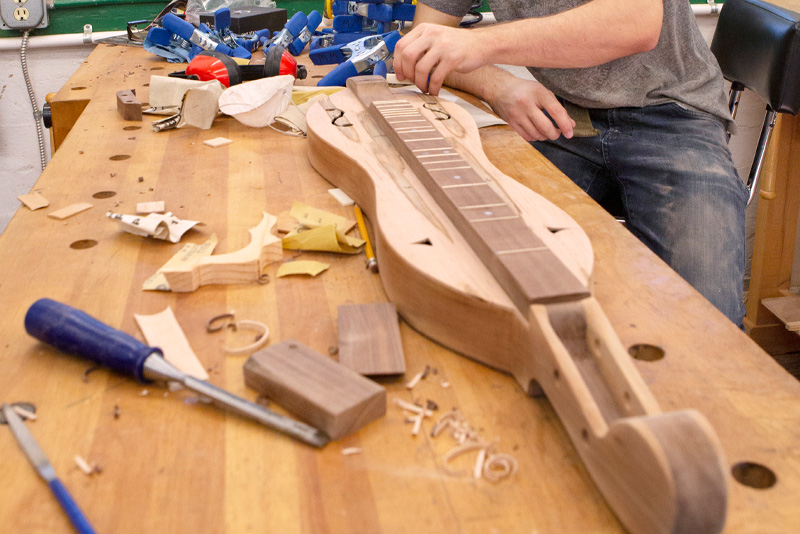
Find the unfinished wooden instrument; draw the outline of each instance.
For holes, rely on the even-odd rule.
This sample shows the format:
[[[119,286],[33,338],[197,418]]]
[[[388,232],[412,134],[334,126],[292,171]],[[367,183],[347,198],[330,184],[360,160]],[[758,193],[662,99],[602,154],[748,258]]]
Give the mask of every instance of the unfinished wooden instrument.
[[[383,286],[404,319],[416,329],[458,352],[512,374],[528,393],[546,393],[596,484],[623,524],[633,533],[720,532],[724,526],[727,504],[727,479],[724,455],[710,424],[694,410],[662,413],[595,299],[591,296],[592,248],[587,236],[566,213],[493,167],[482,151],[478,131],[469,115],[456,105],[406,90],[390,90],[382,77],[355,77],[347,81],[348,88],[315,105],[307,114],[310,161],[315,169],[359,203],[372,223]]]

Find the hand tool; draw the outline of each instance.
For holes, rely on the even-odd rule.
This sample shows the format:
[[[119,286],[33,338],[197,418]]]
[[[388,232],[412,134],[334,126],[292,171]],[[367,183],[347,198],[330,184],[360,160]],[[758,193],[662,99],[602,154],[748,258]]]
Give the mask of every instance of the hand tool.
[[[372,73],[385,75],[387,68],[387,62],[392,59],[393,50],[400,37],[399,32],[395,31],[386,34],[366,37],[347,44],[314,50],[309,54],[314,64],[329,64],[339,62],[340,64],[318,82],[317,86],[329,86],[344,85],[347,79],[353,76]]]
[[[102,323],[81,311],[50,299],[39,299],[29,309],[25,318],[25,328],[30,335],[68,354],[82,357],[121,373],[132,375],[144,383],[155,381],[172,381],[180,383],[185,387],[211,399],[216,404],[233,412],[253,419],[311,445],[322,447],[330,441],[323,432],[306,424],[278,414],[261,406],[236,396],[209,383],[192,377],[182,372],[167,362],[159,348],[149,347],[127,334]]]
[[[58,500],[77,531],[82,534],[94,534],[94,530],[80,509],[56,474],[54,469],[48,460],[43,451],[20,417],[9,404],[2,403],[2,414],[23,451],[39,474],[48,484],[51,490]]]
[[[265,52],[270,48],[274,46],[279,46],[285,49],[298,37],[303,29],[308,23],[308,17],[302,12],[296,12],[286,24],[283,29],[276,33],[270,40],[262,37],[262,41]]]
[[[318,11],[315,10],[310,12],[307,18],[307,23],[299,33],[292,43],[288,45],[288,49],[291,54],[295,56],[300,55],[321,22],[322,21],[322,17]]]
[[[169,12],[163,17],[162,22],[163,27],[187,41],[205,50],[214,50],[233,57],[241,57],[247,59],[251,57],[251,53],[243,47],[232,48],[225,44],[214,41],[208,34],[202,32],[196,28],[190,23]]]

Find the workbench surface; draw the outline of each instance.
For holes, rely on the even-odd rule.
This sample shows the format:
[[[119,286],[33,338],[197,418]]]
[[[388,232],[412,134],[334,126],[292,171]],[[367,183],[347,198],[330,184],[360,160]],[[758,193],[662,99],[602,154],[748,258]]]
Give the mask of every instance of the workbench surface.
[[[132,314],[155,314],[170,305],[214,384],[253,401],[257,394],[244,386],[242,367],[246,357],[224,355],[225,334],[207,335],[204,325],[212,317],[234,309],[238,317],[264,322],[270,329],[270,344],[292,337],[326,355],[337,345],[336,317],[338,305],[386,300],[379,277],[364,268],[364,257],[285,251],[285,258],[317,259],[332,265],[317,278],[275,278],[277,264],[268,266],[269,284],[206,286],[192,293],[145,292],[141,284],[187,242],[203,242],[213,233],[220,238],[217,254],[242,248],[264,210],[276,215],[299,201],[353,218],[352,208],[343,208],[326,192],[331,186],[309,166],[305,139],[248,127],[221,116],[208,131],[191,128],[154,133],[147,115],[143,122],[123,121],[116,110],[115,92],[132,88],[147,102],[149,78],[178,68],[137,48],[101,45],[55,97],[58,102],[86,99],[90,102],[35,186],[52,204],[35,212],[22,207],[0,238],[3,278],[0,282],[1,325],[0,390],[3,402],[29,401],[37,405],[38,421],[27,423],[64,482],[98,532],[243,533],[597,533],[621,532],[621,527],[597,491],[546,398],[528,398],[512,378],[442,348],[401,322],[407,377],[382,380],[389,398],[386,416],[319,451],[256,424],[194,401],[192,392],[173,392],[101,369],[87,373],[91,363],[58,353],[25,334],[24,312],[42,296],[65,302],[142,339]],[[594,293],[626,347],[647,343],[665,350],[664,359],[635,363],[664,411],[696,408],[710,421],[721,441],[730,467],[748,462],[768,467],[778,480],[768,489],[751,488],[729,477],[728,533],[800,533],[800,384],[518,136],[505,127],[491,127],[480,132],[487,155],[498,168],[563,208],[586,230],[596,253]],[[392,399],[435,401],[443,412],[456,407],[476,430],[520,462],[517,474],[498,483],[445,473],[444,455],[454,444],[447,436],[430,437],[432,418],[415,438]],[[25,459],[10,432],[0,431],[0,524],[5,532],[71,532],[70,524],[51,493]],[[204,222],[176,245],[123,233],[105,212],[134,213],[136,203],[161,199],[179,217]],[[92,209],[61,222],[47,217],[47,213],[76,202],[92,202]],[[76,454],[102,467],[102,473],[86,476],[73,462]],[[756,467],[742,469],[744,482],[758,485],[766,479]],[[432,372],[411,391],[404,381],[429,365]],[[221,135],[234,141],[224,148],[210,148],[201,142]],[[361,454],[341,454],[350,446],[362,449]]]

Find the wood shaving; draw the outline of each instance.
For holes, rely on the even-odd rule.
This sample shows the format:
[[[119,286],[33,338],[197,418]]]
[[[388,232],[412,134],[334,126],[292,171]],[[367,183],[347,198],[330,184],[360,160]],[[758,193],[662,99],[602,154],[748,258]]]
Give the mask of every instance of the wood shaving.
[[[90,466],[81,456],[75,454],[74,460],[79,469],[84,472],[87,476],[91,476],[95,471],[94,467]]]
[[[361,448],[357,447],[350,447],[342,449],[341,454],[346,456],[349,455],[361,454],[363,451]]]
[[[483,465],[483,474],[486,479],[495,483],[516,473],[518,469],[518,463],[515,458],[507,454],[489,454]]]
[[[12,405],[13,410],[21,417],[25,420],[36,421],[37,417],[35,413],[24,408],[18,405]]]

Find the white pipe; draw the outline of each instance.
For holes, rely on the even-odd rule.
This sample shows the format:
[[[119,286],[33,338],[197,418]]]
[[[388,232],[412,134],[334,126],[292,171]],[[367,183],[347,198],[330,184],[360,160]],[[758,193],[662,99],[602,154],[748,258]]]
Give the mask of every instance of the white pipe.
[[[94,32],[90,30],[82,34],[67,34],[29,37],[27,49],[88,45],[94,45],[98,39],[127,35],[125,31]],[[690,4],[695,16],[712,15],[718,15],[722,6],[718,4]],[[0,39],[0,51],[9,50],[19,50],[23,38],[6,38]],[[497,22],[492,12],[482,13],[483,19],[480,24],[489,24]]]
[[[86,45],[94,45],[98,39],[109,37],[122,36],[127,35],[126,31],[90,32],[84,33],[50,35],[29,37],[27,47],[28,49],[37,48],[51,48]],[[11,50],[17,50],[21,47],[22,38],[15,38],[4,38],[0,39],[0,51]]]

